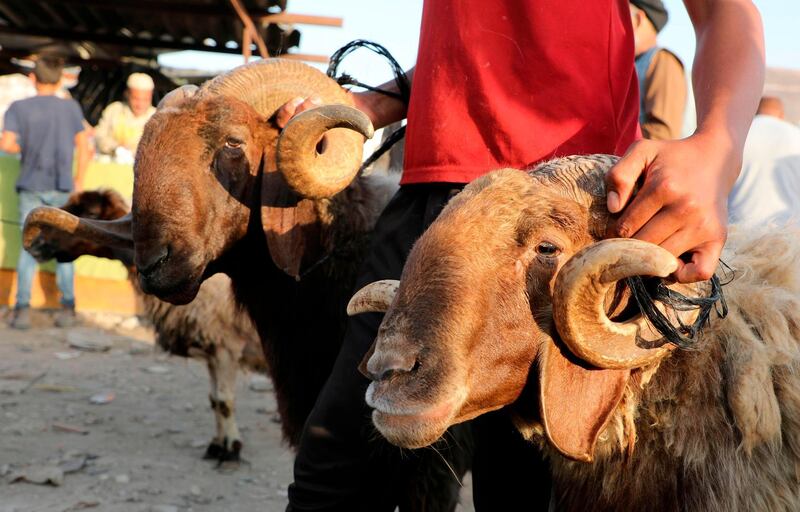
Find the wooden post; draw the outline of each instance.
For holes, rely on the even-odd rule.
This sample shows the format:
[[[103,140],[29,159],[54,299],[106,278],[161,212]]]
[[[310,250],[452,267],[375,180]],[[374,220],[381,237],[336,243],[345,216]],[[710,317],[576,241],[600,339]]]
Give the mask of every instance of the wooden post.
[[[244,26],[243,32],[249,32],[249,35],[256,43],[260,55],[262,59],[270,58],[265,44],[260,34],[257,30],[251,18],[240,2],[239,0],[229,0],[232,6],[242,22]],[[247,47],[249,52],[250,45],[248,43]],[[243,40],[246,40],[247,38],[243,36]]]

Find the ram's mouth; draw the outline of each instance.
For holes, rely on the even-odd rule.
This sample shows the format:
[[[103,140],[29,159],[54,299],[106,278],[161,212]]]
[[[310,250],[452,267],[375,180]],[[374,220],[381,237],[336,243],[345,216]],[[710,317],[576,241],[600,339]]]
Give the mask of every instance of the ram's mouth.
[[[147,274],[139,274],[139,281],[144,293],[155,295],[160,299],[173,304],[180,305],[186,304],[192,301],[198,293],[202,281],[203,269],[186,270],[178,271],[166,266]]]
[[[454,421],[460,407],[460,399],[449,399],[432,404],[405,403],[401,400],[389,400],[385,394],[376,397],[377,383],[372,382],[367,390],[366,399],[367,404],[374,409],[372,415],[373,423],[379,432],[391,443],[404,448],[421,448],[432,444],[438,440]],[[397,406],[395,402],[403,404]]]

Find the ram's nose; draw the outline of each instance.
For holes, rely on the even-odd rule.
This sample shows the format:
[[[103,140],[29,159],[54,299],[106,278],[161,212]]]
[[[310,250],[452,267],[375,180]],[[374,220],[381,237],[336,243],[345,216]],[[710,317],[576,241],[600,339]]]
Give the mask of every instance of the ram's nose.
[[[419,366],[419,350],[413,349],[400,351],[396,350],[385,352],[376,351],[367,362],[366,369],[370,379],[374,381],[380,381],[387,380],[396,376],[413,373]]]
[[[148,275],[152,273],[169,257],[170,249],[168,245],[154,244],[145,246],[137,245],[136,248],[135,259],[134,261],[139,273],[143,275]]]

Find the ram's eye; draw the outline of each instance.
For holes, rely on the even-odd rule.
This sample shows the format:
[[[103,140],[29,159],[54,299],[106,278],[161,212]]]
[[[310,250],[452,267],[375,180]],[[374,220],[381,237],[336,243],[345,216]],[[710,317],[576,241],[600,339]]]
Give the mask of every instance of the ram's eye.
[[[240,148],[243,143],[243,141],[235,138],[227,138],[225,142],[225,147],[233,149],[237,149]]]
[[[536,249],[538,254],[545,256],[554,256],[560,253],[561,249],[557,246],[549,242],[540,242]]]

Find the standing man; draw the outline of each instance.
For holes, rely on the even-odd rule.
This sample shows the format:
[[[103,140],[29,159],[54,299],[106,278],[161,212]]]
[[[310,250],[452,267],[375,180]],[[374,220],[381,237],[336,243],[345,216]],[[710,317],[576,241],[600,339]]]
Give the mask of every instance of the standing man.
[[[89,155],[88,138],[84,128],[82,111],[77,101],[56,97],[62,78],[63,60],[52,57],[40,57],[36,62],[31,78],[38,94],[34,97],[13,102],[5,113],[0,150],[10,153],[21,153],[21,167],[16,189],[19,195],[20,221],[24,222],[25,216],[37,206],[62,206],[73,189],[81,190]],[[15,311],[11,326],[18,329],[30,328],[30,297],[33,278],[36,267],[36,260],[25,251],[21,249],[17,270],[17,293]],[[56,325],[63,328],[75,323],[75,305],[72,263],[59,263],[56,272],[57,285],[61,293],[62,309],[56,317]],[[77,172],[73,183],[73,157],[77,148]]]
[[[144,73],[133,73],[128,78],[126,83],[125,102],[116,101],[110,104],[104,109],[99,122],[95,130],[95,139],[98,152],[113,156],[117,160],[123,162],[132,162],[137,146],[142,134],[144,126],[156,110],[152,103],[154,83],[151,77]]]
[[[628,0],[495,0],[426,0],[423,9],[419,48],[408,109],[399,101],[376,93],[355,94],[356,103],[379,128],[408,116],[404,169],[400,188],[376,224],[373,240],[355,287],[380,279],[398,279],[411,246],[457,191],[466,183],[494,169],[505,167],[525,168],[554,157],[580,153],[624,154],[607,176],[607,208],[619,217],[608,235],[636,238],[658,244],[683,259],[674,276],[680,282],[702,281],[713,276],[726,235],[726,200],[738,174],[746,135],[764,83],[764,43],[760,15],[750,0],[684,0],[698,40],[694,70],[698,123],[696,133],[680,141],[637,141],[638,86],[634,70],[634,39]],[[425,468],[414,467],[414,451],[406,452],[403,461],[372,460],[366,447],[374,440],[364,396],[368,381],[356,368],[373,341],[382,318],[378,314],[351,317],[338,359],[306,423],[295,463],[295,481],[289,488],[289,511],[392,511],[403,496],[402,483],[425,474]],[[522,441],[505,408],[473,421],[476,443],[473,477],[475,507],[479,510],[548,510],[547,469],[535,447]],[[279,124],[314,102],[300,98],[285,104],[276,118]]]
[[[668,22],[668,14],[661,0],[631,0],[630,7],[634,35],[635,55],[635,66],[639,83],[639,94],[640,100],[639,121],[644,137],[650,139],[663,140],[678,139],[681,135],[687,95],[687,88],[683,65],[676,55],[666,49],[659,47],[657,43],[657,35]]]
[[[736,224],[759,225],[769,223],[782,224],[791,221],[800,224],[800,128],[793,124],[784,120],[784,109],[781,100],[775,97],[766,96],[762,98],[745,143],[742,170],[728,199],[729,221]]]

